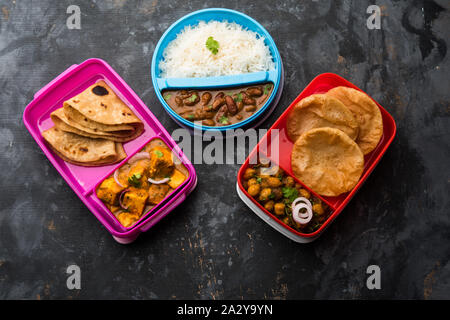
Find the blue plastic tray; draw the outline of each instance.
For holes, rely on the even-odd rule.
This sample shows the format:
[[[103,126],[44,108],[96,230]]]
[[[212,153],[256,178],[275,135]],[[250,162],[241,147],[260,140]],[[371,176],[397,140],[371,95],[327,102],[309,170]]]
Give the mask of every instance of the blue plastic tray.
[[[163,106],[172,118],[179,124],[184,127],[191,129],[217,131],[223,131],[231,129],[254,126],[260,123],[272,112],[279,100],[283,88],[284,80],[284,76],[282,62],[280,55],[274,41],[265,28],[252,18],[242,13],[230,9],[214,8],[196,11],[183,17],[170,26],[160,39],[155,49],[152,60],[151,69],[152,82],[157,96]],[[249,30],[257,33],[265,38],[265,43],[268,47],[274,60],[275,67],[274,70],[230,76],[195,78],[160,78],[159,62],[163,59],[163,53],[167,45],[188,25],[195,26],[201,21],[209,22],[213,20],[220,21],[234,22]],[[161,92],[163,90],[184,88],[188,89],[219,88],[250,85],[264,82],[273,82],[274,88],[270,96],[262,107],[254,114],[250,117],[238,123],[226,126],[214,127],[199,125],[185,119],[176,113],[167,103],[164,99]]]

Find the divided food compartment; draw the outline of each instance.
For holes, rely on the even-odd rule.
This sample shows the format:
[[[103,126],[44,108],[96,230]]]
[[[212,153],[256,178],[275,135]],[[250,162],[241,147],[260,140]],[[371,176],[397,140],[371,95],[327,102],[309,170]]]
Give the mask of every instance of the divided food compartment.
[[[242,128],[244,129],[257,126],[267,119],[278,103],[282,93],[284,82],[284,72],[281,57],[275,44],[272,38],[265,28],[252,18],[242,13],[232,10],[220,8],[213,8],[196,11],[181,18],[169,27],[158,42],[153,55],[151,67],[152,82],[157,96],[161,103],[173,120],[183,127],[191,131],[198,130],[223,131],[231,129]],[[161,78],[159,64],[163,57],[164,50],[170,42],[176,38],[177,34],[183,30],[186,26],[195,26],[201,21],[208,22],[212,20],[234,22],[242,26],[248,30],[255,32],[265,38],[265,43],[268,47],[274,60],[275,68],[269,71],[227,76],[198,78]],[[234,124],[221,126],[207,126],[192,122],[182,117],[173,110],[165,100],[162,93],[163,90],[190,89],[224,89],[228,88],[263,84],[266,83],[273,83],[273,89],[270,95],[264,104],[250,117]]]
[[[310,242],[318,238],[336,217],[341,213],[344,208],[353,197],[381,159],[394,138],[396,131],[396,125],[394,120],[390,114],[381,106],[375,101],[381,112],[383,123],[383,134],[376,148],[364,157],[365,163],[362,175],[358,183],[352,190],[337,197],[332,197],[320,196],[311,190],[294,176],[291,166],[291,154],[294,142],[288,139],[285,128],[287,117],[290,111],[300,100],[313,94],[324,93],[333,88],[339,86],[345,86],[361,91],[358,87],[338,75],[330,73],[325,73],[316,77],[289,106],[272,126],[251,153],[239,170],[237,187],[238,193],[243,201],[259,216],[273,227],[291,239],[295,241],[303,243]],[[312,233],[301,233],[287,226],[265,209],[254,199],[247,193],[242,184],[242,177],[246,168],[248,168],[250,159],[256,156],[258,151],[276,164],[299,183],[316,196],[326,203],[331,208],[332,213],[319,229]],[[272,157],[271,153],[272,147],[271,145],[272,141],[279,142],[279,157]]]
[[[119,243],[129,243],[135,240],[140,233],[146,231],[183,201],[190,192],[195,188],[197,179],[194,167],[161,124],[148,108],[125,82],[106,62],[100,59],[89,59],[78,65],[73,65],[36,93],[33,101],[24,109],[23,120],[25,125],[46,156],[65,180],[90,210]],[[119,163],[111,165],[96,167],[83,167],[66,162],[53,152],[43,138],[41,132],[53,126],[50,116],[51,112],[61,107],[64,101],[80,93],[90,86],[103,79],[114,91],[118,96],[136,115],[144,123],[144,131],[142,135],[133,140],[123,144],[127,157]],[[189,176],[184,183],[176,189],[148,213],[143,215],[137,223],[129,228],[123,227],[114,216],[97,197],[95,191],[96,186],[122,165],[126,163],[128,159],[140,150],[151,140],[157,138],[162,139],[188,170]]]

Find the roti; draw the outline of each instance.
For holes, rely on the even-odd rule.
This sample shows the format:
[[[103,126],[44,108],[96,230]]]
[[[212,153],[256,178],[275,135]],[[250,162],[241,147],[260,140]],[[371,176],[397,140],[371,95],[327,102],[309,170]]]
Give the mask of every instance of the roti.
[[[122,160],[126,157],[122,144],[108,140],[102,139],[94,139],[85,137],[72,133],[61,130],[55,127],[52,127],[42,133],[43,137],[55,153],[65,161],[78,165],[85,166],[98,166],[116,163]]]
[[[292,111],[288,116],[286,126],[288,137],[294,142],[305,132],[314,128],[329,127],[339,129],[346,133],[350,138],[354,140],[357,138],[359,131],[359,126],[352,112],[341,102],[337,99],[324,94],[314,94],[303,99],[295,105]]]
[[[365,155],[373,151],[378,144],[383,134],[383,123],[380,110],[374,101],[364,93],[355,89],[341,86],[329,90],[326,94],[340,100],[354,115],[360,129],[356,142],[359,146]]]
[[[144,128],[143,124],[140,120],[132,111],[115,93],[103,80],[94,84],[79,94],[64,102],[63,106],[66,117],[71,121],[78,124],[77,129],[90,133],[89,129],[95,132],[102,132],[120,137],[127,141],[131,140],[142,134]]]
[[[294,175],[314,191],[321,195],[328,196],[336,196],[349,191],[356,185],[360,178],[364,168],[364,156],[361,150],[356,143],[349,136],[339,129],[324,127],[310,130],[302,134],[296,141],[293,148],[291,156],[291,165]]]
[[[60,130],[77,134],[82,136],[87,137],[98,139],[106,139],[118,142],[125,142],[129,140],[128,132],[116,131],[109,132],[97,130],[82,126],[78,123],[68,118],[65,113],[63,108],[60,108],[51,113],[51,118],[56,128],[60,129]]]

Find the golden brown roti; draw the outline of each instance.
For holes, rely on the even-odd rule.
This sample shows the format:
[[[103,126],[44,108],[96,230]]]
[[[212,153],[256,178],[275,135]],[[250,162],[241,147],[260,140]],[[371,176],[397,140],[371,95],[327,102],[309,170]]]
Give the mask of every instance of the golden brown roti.
[[[357,138],[359,130],[358,124],[351,111],[341,102],[339,100],[324,94],[315,94],[301,100],[300,102],[295,105],[292,111],[288,116],[286,125],[288,137],[294,142],[305,132],[313,128],[328,127],[340,129],[347,134],[350,138],[354,140]]]
[[[77,123],[81,126],[95,131],[99,131],[111,134],[131,140],[142,134],[144,128],[143,124],[130,109],[115,93],[104,81],[100,81],[85,90],[79,94],[64,102],[63,106],[66,117],[70,120]],[[88,130],[83,129],[82,131],[88,132]]]
[[[125,142],[130,140],[129,133],[125,134],[120,131],[107,132],[93,129],[79,125],[78,123],[68,118],[65,113],[63,108],[60,108],[51,113],[51,118],[56,128],[68,132],[74,133],[83,136],[98,139],[106,139],[111,140],[117,142]]]
[[[349,191],[356,185],[359,180],[364,168],[364,156],[358,145],[343,132],[338,129],[325,127],[313,129],[302,134],[299,139],[295,142],[291,156],[291,164],[294,175],[314,191],[321,195],[328,196],[336,196]]]
[[[42,132],[43,137],[51,147],[53,151],[61,157],[64,161],[83,166],[98,166],[112,164],[122,160],[126,157],[122,144],[103,139],[94,139],[83,137],[79,135],[68,132],[62,131],[54,127]]]
[[[383,133],[383,123],[380,110],[370,97],[364,93],[355,89],[341,86],[329,90],[326,94],[340,100],[354,115],[359,125],[360,129],[356,142],[359,146],[365,155],[371,152],[378,145]]]

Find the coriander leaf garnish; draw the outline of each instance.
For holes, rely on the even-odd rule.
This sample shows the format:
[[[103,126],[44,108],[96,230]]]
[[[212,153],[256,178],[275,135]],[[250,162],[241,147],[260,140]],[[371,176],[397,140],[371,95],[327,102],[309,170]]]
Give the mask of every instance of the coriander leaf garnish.
[[[268,94],[270,89],[271,89],[271,85],[269,84],[265,86],[264,89],[264,94],[267,95]]]
[[[219,118],[219,122],[222,124],[228,124],[228,118],[224,116],[222,116]]]
[[[190,102],[193,102],[197,99],[197,95],[195,94],[193,94],[189,99]]]
[[[206,42],[206,46],[208,50],[210,50],[212,54],[216,55],[218,53],[219,45],[218,41],[214,40],[215,39],[211,36],[209,36]]]
[[[166,94],[165,96],[164,94],[164,99],[167,101],[170,99],[172,95],[170,94]]]
[[[283,187],[282,190],[283,196],[288,199],[289,199],[290,202],[293,202],[298,196],[298,190],[294,188],[287,187]]]
[[[132,176],[128,178],[128,182],[135,187],[140,187],[141,183],[140,179],[142,178],[142,175],[138,173],[136,173],[132,175]]]
[[[163,157],[163,153],[161,151],[157,150],[154,151],[154,152],[157,157],[159,158]]]
[[[236,102],[240,102],[243,100],[243,96],[242,93],[239,93],[235,99],[233,100]]]

